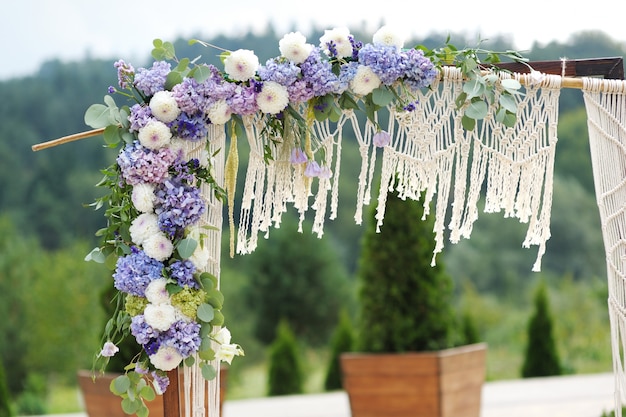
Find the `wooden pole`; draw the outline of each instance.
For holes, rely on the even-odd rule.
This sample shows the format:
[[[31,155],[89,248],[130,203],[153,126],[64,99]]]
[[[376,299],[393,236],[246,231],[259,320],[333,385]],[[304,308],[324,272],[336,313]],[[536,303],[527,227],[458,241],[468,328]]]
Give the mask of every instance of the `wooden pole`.
[[[48,148],[53,147],[70,142],[76,141],[82,139],[99,135],[104,132],[105,128],[99,128],[66,136],[56,139],[38,144],[32,146],[32,151],[37,151]]]
[[[181,414],[180,406],[179,389],[180,382],[179,379],[179,371],[177,367],[176,369],[166,372],[170,382],[167,390],[163,393],[164,417],[179,417]]]

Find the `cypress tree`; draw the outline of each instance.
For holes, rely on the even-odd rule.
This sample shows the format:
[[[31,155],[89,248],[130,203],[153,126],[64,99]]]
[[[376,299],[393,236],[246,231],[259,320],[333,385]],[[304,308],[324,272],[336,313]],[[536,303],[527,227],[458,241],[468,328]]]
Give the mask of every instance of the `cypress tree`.
[[[342,375],[340,363],[340,357],[342,353],[349,352],[353,349],[354,339],[354,333],[351,321],[346,311],[342,310],[340,313],[339,321],[332,338],[331,343],[331,352],[325,380],[325,389],[328,391],[341,389],[343,387],[342,382]]]
[[[268,395],[271,396],[295,394],[299,394],[303,392],[303,374],[300,361],[298,344],[294,334],[290,328],[287,320],[281,320],[278,326],[276,334],[276,338],[270,347],[268,386]]]
[[[534,312],[528,323],[527,331],[528,335],[528,339],[522,371],[523,378],[534,377],[560,375],[562,372],[559,356],[557,351],[553,333],[553,321],[550,310],[547,289],[545,284],[542,280],[535,291],[534,300]]]
[[[435,266],[431,266],[435,242],[433,216],[422,219],[424,212],[423,201],[401,200],[396,194],[388,194],[385,217],[380,233],[376,232],[376,222],[372,206],[370,220],[364,233],[358,273],[361,285],[360,292],[360,306],[359,349],[366,352],[398,352],[438,350],[451,347],[455,316],[451,305],[452,297],[452,278],[446,273],[440,258]]]

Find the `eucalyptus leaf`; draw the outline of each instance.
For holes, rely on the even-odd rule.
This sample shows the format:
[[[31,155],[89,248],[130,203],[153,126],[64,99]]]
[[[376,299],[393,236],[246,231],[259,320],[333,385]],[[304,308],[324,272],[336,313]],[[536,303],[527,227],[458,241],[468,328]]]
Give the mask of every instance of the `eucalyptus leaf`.
[[[179,72],[175,71],[172,71],[166,76],[165,89],[170,90],[176,85],[181,83],[183,80],[183,74]]]
[[[217,374],[217,372],[215,368],[211,365],[207,363],[203,363],[201,366],[201,371],[202,375],[205,380],[212,380],[216,378]]]
[[[462,118],[462,125],[464,129],[470,131],[474,129],[476,125],[476,120],[468,117],[464,115]]]
[[[503,120],[502,123],[506,126],[510,128],[514,127],[517,121],[517,119],[516,114],[512,113],[511,113],[507,111]]]
[[[201,83],[207,80],[212,74],[211,68],[209,66],[203,65],[199,65],[195,67],[190,71],[190,75],[199,83]]]
[[[519,81],[511,78],[512,79],[503,79],[501,82],[502,87],[506,90],[513,94],[515,94],[521,87],[521,85]]]
[[[140,396],[145,399],[145,400],[150,401],[154,400],[156,398],[156,394],[154,390],[151,386],[147,385],[141,388]]]
[[[224,324],[225,320],[224,315],[219,310],[215,310],[214,313],[215,316],[212,321],[212,324],[216,326],[221,326]]]
[[[114,125],[107,125],[103,133],[104,142],[110,145],[114,145],[118,144],[121,140],[120,129],[118,126]]]
[[[470,104],[466,109],[464,115],[469,118],[477,120],[485,118],[488,113],[488,104],[481,100],[473,100]]]
[[[98,263],[104,263],[106,258],[100,248],[95,248],[85,257],[85,261],[92,261]]]
[[[142,404],[136,413],[137,417],[148,417],[149,415],[149,410],[147,406],[144,405],[146,404]]]
[[[485,87],[481,79],[474,79],[466,82],[463,86],[463,90],[467,95],[467,99],[471,99],[475,97],[480,97],[484,93]]]
[[[372,91],[372,100],[374,104],[381,107],[385,107],[393,101],[395,97],[393,93],[387,88],[383,87],[378,87]]]
[[[110,387],[111,392],[117,395],[120,395],[127,392],[129,389],[131,384],[130,380],[128,376],[124,374],[117,377],[111,382]]]
[[[198,245],[198,243],[195,239],[189,238],[185,238],[178,243],[177,247],[177,251],[181,258],[186,259],[190,258],[192,256]]]
[[[504,108],[508,111],[514,114],[517,112],[518,105],[514,97],[508,94],[501,94],[499,100],[499,102],[500,106]]]
[[[92,104],[85,113],[84,120],[87,125],[95,129],[100,128],[107,127],[110,123],[110,108],[102,104]]]
[[[203,303],[198,307],[197,311],[197,315],[200,320],[208,323],[212,321],[215,315],[214,313],[215,311],[214,307],[206,303]]]
[[[130,415],[135,414],[140,409],[141,405],[141,401],[137,399],[132,399],[128,397],[122,400],[121,404],[122,408],[125,413]]]

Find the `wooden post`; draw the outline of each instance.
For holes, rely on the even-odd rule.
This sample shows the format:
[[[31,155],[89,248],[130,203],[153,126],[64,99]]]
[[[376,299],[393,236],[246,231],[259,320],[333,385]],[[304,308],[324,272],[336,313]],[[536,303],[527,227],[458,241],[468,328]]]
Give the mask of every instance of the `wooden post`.
[[[170,383],[167,389],[163,394],[164,417],[180,417],[181,412],[180,411],[179,384],[180,384],[179,377],[179,372],[178,368],[174,369],[175,370],[168,371],[167,375],[169,379]]]

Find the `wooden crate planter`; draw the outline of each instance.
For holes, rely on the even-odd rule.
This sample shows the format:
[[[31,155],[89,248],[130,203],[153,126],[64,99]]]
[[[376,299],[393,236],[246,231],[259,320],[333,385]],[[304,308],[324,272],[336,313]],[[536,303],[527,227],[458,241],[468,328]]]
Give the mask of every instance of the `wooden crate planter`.
[[[82,396],[86,413],[88,417],[129,417],[123,411],[121,407],[121,398],[110,392],[110,382],[120,374],[108,373],[97,377],[94,383],[91,371],[81,370],[77,375],[79,386]],[[164,417],[164,405],[163,396],[157,395],[154,401],[146,402],[149,409],[149,417]],[[221,366],[220,371],[220,416],[225,394],[227,377],[227,369]],[[181,404],[183,403],[182,398],[182,372],[180,372],[180,379],[179,388],[181,392]]]
[[[487,344],[481,343],[433,352],[428,352],[393,354],[378,354],[346,353],[341,356],[344,388],[348,394],[353,417],[480,417],[482,388],[485,377],[486,352]]]

